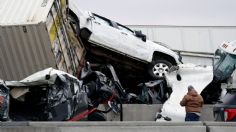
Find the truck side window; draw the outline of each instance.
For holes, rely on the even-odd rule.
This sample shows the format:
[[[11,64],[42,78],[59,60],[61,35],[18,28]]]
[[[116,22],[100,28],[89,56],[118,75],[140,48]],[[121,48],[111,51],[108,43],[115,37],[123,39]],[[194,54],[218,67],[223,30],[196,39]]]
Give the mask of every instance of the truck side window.
[[[105,19],[97,15],[94,15],[95,19],[95,21],[101,24],[102,25],[111,26],[112,28],[111,23],[108,19]]]
[[[118,24],[118,28],[123,31],[129,34],[133,35],[134,34],[132,30],[129,29],[122,25]]]

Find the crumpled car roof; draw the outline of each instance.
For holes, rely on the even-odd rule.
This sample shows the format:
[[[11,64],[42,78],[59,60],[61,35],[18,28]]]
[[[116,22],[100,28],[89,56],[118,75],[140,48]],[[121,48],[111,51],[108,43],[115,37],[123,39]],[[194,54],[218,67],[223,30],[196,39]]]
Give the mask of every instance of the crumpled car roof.
[[[65,78],[61,75],[66,75],[74,79],[78,79],[72,75],[68,74],[68,73],[51,68],[46,68],[48,69],[45,69],[41,71],[35,73],[27,77],[20,81],[7,81],[5,82],[7,86],[28,86],[39,85],[50,84],[54,84],[55,81],[57,77],[60,77],[61,79]]]

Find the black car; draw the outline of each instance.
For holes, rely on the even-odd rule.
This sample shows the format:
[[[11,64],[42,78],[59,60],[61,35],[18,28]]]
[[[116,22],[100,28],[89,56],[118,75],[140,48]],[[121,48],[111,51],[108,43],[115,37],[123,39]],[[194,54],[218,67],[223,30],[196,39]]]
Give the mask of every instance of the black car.
[[[216,103],[213,109],[215,121],[219,121],[234,122],[236,121],[236,89],[227,89],[227,93],[226,94],[221,100]]]

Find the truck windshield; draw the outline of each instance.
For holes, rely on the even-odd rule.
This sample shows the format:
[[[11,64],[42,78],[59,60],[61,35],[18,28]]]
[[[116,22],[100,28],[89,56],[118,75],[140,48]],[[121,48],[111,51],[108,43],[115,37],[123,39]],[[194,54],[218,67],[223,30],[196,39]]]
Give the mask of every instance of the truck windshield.
[[[218,49],[217,50],[215,53],[214,60],[214,76],[218,77],[218,79],[223,80],[228,79],[231,75],[235,69],[236,61],[236,55],[230,54],[222,50]]]

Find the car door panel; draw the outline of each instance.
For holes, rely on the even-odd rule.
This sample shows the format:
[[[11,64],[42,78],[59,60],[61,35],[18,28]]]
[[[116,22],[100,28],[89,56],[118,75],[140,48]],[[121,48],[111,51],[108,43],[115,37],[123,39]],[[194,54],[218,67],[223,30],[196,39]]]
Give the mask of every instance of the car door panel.
[[[90,42],[91,41],[95,43],[100,45],[101,46],[114,49],[117,49],[119,46],[120,35],[119,34],[115,28],[109,25],[109,20],[107,20],[97,17],[96,16],[94,20],[92,20],[92,34],[90,38]]]
[[[124,53],[135,58],[138,58],[145,61],[148,59],[148,54],[149,50],[148,47],[145,42],[135,36],[134,36],[133,32],[128,30],[127,28],[126,30],[126,27],[122,25],[118,25],[118,26],[120,30],[122,46],[125,50],[124,49]]]
[[[148,58],[148,54],[151,54],[148,52],[150,52],[149,48],[148,43],[147,43],[143,41],[139,38],[135,37],[137,36],[132,35],[131,38],[131,39],[133,43],[132,43],[133,45],[136,49],[135,57],[142,59],[146,61]]]

